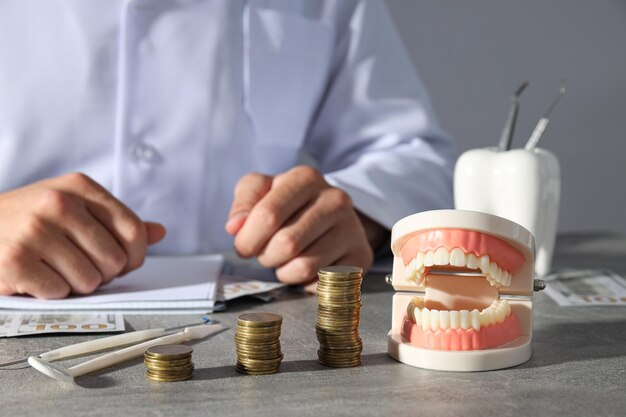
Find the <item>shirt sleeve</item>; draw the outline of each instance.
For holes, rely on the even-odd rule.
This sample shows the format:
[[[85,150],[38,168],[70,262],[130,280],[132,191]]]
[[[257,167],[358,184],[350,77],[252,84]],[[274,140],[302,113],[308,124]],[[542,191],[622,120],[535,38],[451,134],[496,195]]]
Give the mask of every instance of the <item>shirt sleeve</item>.
[[[452,175],[456,155],[453,142],[439,127],[431,108],[429,98],[416,73],[382,0],[362,0],[355,9],[349,21],[349,26],[340,37],[335,50],[334,65],[323,100],[310,127],[305,146],[330,184],[346,191],[359,211],[388,228],[401,218],[413,213],[426,210],[452,207]]]

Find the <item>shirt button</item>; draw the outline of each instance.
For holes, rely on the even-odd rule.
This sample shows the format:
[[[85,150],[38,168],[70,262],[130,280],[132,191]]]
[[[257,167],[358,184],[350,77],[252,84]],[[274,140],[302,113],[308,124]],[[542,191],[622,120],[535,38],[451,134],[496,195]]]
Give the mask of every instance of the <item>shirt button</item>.
[[[159,153],[155,147],[149,144],[145,143],[138,143],[132,144],[128,147],[128,153],[131,158],[132,159],[137,162],[143,162],[149,165],[153,165],[161,162],[161,157]]]

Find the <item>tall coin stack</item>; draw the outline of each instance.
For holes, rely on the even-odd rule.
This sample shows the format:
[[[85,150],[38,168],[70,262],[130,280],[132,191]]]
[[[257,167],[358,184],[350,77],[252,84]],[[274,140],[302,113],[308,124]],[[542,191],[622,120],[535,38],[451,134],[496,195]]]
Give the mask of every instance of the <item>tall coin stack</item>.
[[[193,374],[194,366],[192,362],[192,348],[185,345],[157,345],[149,348],[144,355],[144,362],[147,368],[147,379],[160,382],[171,382],[187,380],[191,378]]]
[[[235,339],[236,345],[237,359],[236,370],[241,373],[252,375],[260,375],[276,373],[283,358],[280,345],[280,337],[282,321],[282,316],[270,313],[250,313],[239,316]]]
[[[331,367],[355,367],[361,364],[362,341],[359,336],[360,309],[362,305],[361,296],[361,287],[363,272],[362,268],[350,266],[329,266],[318,271],[319,280],[317,286],[318,304],[318,312],[316,326],[317,338],[320,344],[318,351],[318,359],[321,364]]]

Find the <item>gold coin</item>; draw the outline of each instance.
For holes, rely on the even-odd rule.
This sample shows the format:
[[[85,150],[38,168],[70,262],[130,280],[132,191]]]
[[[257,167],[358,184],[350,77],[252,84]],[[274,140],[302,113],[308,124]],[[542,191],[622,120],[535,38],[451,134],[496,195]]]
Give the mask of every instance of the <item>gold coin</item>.
[[[180,359],[191,356],[193,350],[190,346],[178,344],[170,344],[168,345],[159,345],[148,348],[145,353],[145,356],[151,358],[156,359],[171,360]]]
[[[280,362],[275,363],[271,364],[261,365],[252,364],[248,364],[244,362],[240,362],[238,361],[235,366],[239,368],[239,369],[253,371],[267,371],[277,369],[280,367]]]
[[[235,338],[237,338],[241,340],[257,340],[255,341],[270,339],[279,339],[280,335],[280,332],[274,333],[262,334],[264,333],[253,334],[242,332],[238,332],[235,334]]]
[[[279,330],[281,329],[282,323],[272,324],[264,326],[253,326],[243,325],[239,323],[238,322],[237,329],[242,330],[246,330],[252,332],[266,332],[275,330]]]
[[[157,382],[174,382],[187,380],[191,379],[193,375],[192,374],[184,376],[171,378],[169,377],[164,377],[152,375],[147,375],[147,379]]]
[[[362,284],[362,279],[347,279],[339,277],[322,277],[318,282],[316,288],[321,288],[330,292],[339,291],[347,292],[356,290],[361,288]]]
[[[191,363],[191,357],[183,359],[169,360],[157,360],[148,357],[144,357],[144,363],[148,366],[154,365],[155,366],[180,366],[185,365]]]
[[[339,303],[350,304],[354,305],[362,301],[360,292],[355,294],[333,294],[329,295],[325,294],[318,294],[318,302],[323,305],[335,303]]]
[[[279,366],[281,362],[280,360],[273,361],[269,363],[254,363],[244,360],[237,360],[236,364],[241,368],[244,369],[260,370],[273,369]]]
[[[265,346],[274,344],[279,342],[279,336],[266,336],[252,337],[239,335],[235,335],[234,340],[238,343],[246,344],[247,343],[261,346],[265,345]]]
[[[361,365],[361,361],[360,359],[353,362],[338,363],[334,362],[325,361],[320,359],[317,360],[323,365],[328,367],[339,368],[343,368],[356,367]]]
[[[265,365],[270,363],[279,362],[284,359],[282,354],[277,357],[272,359],[245,359],[245,362],[249,364],[256,363],[254,364]]]
[[[328,274],[332,275],[337,274],[348,274],[346,275],[363,274],[363,268],[353,266],[335,265],[331,266],[327,266],[319,269],[318,273],[323,274]]]
[[[316,288],[319,293],[320,289],[324,292],[332,293],[339,292],[351,293],[352,292],[360,292],[361,286],[359,282],[350,282],[334,280],[335,281],[324,281],[318,282]]]
[[[264,351],[260,352],[258,351],[248,350],[236,349],[236,354],[239,356],[244,356],[264,358],[274,358],[280,356],[283,352],[279,349],[274,350],[270,351]]]
[[[282,328],[278,327],[253,328],[248,328],[238,327],[235,332],[239,334],[257,335],[280,334]]]
[[[250,375],[267,375],[277,373],[279,369],[278,368],[270,370],[264,371],[258,371],[248,370],[237,367],[236,366],[236,371],[243,374]]]
[[[238,325],[242,326],[253,327],[262,327],[275,326],[281,324],[283,319],[282,316],[276,314],[270,313],[247,313],[239,316],[238,321]]]
[[[268,345],[261,345],[242,343],[235,343],[235,347],[243,351],[264,352],[269,352],[273,351],[280,350],[281,347],[279,343]]]
[[[281,351],[280,349],[269,350],[267,351],[260,351],[249,349],[242,349],[236,348],[236,351],[237,355],[247,355],[252,356],[252,355],[268,357],[266,356],[275,357],[276,357],[283,353]]]
[[[324,327],[327,325],[331,326],[336,325],[353,325],[358,326],[360,323],[360,317],[338,317],[318,316],[316,320],[316,324],[322,326],[320,327]]]
[[[183,371],[191,369],[193,369],[194,365],[192,362],[186,364],[178,366],[157,365],[151,364],[146,364],[146,368],[155,372],[176,372]]]
[[[359,317],[343,317],[337,316],[333,317],[329,316],[317,316],[317,324],[324,326],[325,325],[359,325],[360,319]]]

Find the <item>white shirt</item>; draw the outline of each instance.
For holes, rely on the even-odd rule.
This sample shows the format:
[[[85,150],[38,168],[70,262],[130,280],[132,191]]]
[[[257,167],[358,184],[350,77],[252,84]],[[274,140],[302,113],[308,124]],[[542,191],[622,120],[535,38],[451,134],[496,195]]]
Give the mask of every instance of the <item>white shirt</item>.
[[[232,238],[223,231],[235,185],[241,176],[256,170],[274,176],[305,160],[313,161],[330,183],[349,192],[356,208],[389,228],[401,217],[421,210],[452,207],[451,182],[454,155],[451,142],[435,122],[425,91],[415,73],[382,0],[25,0],[0,0],[0,192],[71,171],[82,171],[109,189],[143,219],[163,222],[168,229],[167,238],[152,250],[158,253],[205,253],[232,249]]]

